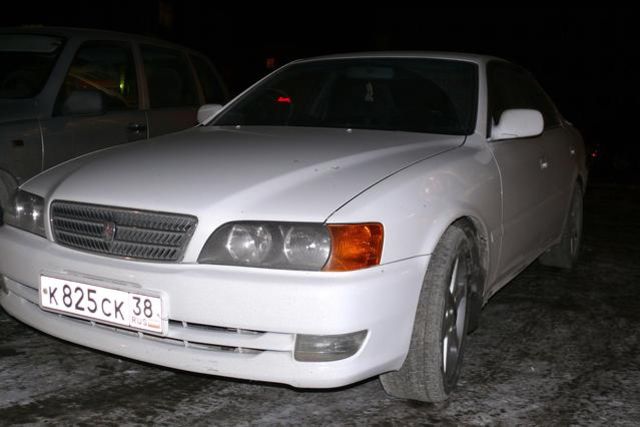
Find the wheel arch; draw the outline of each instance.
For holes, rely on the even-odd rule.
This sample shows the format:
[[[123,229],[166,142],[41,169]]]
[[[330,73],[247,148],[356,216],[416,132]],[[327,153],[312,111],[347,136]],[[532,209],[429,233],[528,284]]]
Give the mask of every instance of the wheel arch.
[[[476,243],[476,247],[478,251],[478,266],[480,271],[478,272],[481,276],[481,280],[476,284],[476,288],[472,290],[482,296],[483,296],[489,269],[489,254],[488,235],[484,226],[478,219],[472,216],[462,216],[454,221],[451,225],[461,227],[470,234]]]
[[[489,237],[488,232],[482,221],[473,215],[465,214],[467,215],[460,215],[450,220],[446,226],[441,229],[438,238],[430,246],[434,249],[438,242],[449,227],[457,227],[463,230],[467,236],[475,242],[475,246],[477,250],[474,266],[476,267],[472,273],[473,277],[472,284],[470,291],[470,301],[471,305],[468,331],[472,333],[479,325],[479,319],[481,311],[485,301],[484,295],[487,288],[487,279],[489,276],[490,260]]]

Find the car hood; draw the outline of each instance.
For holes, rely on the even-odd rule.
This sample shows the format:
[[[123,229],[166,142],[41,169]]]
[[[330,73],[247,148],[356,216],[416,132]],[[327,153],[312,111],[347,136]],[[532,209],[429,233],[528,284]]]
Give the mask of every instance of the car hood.
[[[158,138],[108,149],[67,162],[41,174],[24,185],[24,189],[44,196],[49,200],[62,200],[197,215],[200,222],[218,223],[233,220],[280,220],[321,222],[342,205],[372,185],[399,170],[420,160],[459,146],[465,137],[400,132],[286,127],[200,127]]]
[[[36,105],[34,99],[0,99],[0,123],[4,123],[32,119],[37,116]]]

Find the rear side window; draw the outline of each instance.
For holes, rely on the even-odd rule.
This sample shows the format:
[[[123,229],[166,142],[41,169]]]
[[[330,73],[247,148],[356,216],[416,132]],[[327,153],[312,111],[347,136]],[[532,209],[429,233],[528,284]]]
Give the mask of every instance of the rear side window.
[[[144,45],[141,48],[149,94],[151,108],[195,106],[199,105],[199,101],[193,74],[184,53],[171,49]]]
[[[204,94],[205,102],[211,104],[224,104],[226,101],[226,95],[219,82],[217,75],[209,63],[202,57],[194,55],[190,55],[190,59],[193,65]]]
[[[56,102],[56,111],[60,112],[67,98],[75,91],[84,91],[88,90],[97,91],[102,95],[105,109],[109,111],[119,110],[134,109],[138,107],[138,88],[133,57],[129,45],[125,43],[115,42],[103,42],[88,42],[82,45],[78,50],[68,71]]]

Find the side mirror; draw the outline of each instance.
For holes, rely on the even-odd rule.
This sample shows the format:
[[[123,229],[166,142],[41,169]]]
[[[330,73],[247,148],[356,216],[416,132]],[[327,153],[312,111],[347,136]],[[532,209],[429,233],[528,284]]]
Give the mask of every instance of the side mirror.
[[[66,99],[62,107],[62,113],[65,115],[94,115],[103,114],[105,111],[104,99],[100,92],[93,90],[74,90]]]
[[[222,109],[222,105],[218,104],[207,104],[200,106],[197,112],[197,120],[199,124],[205,125]]]
[[[503,112],[497,125],[493,126],[491,132],[491,140],[495,141],[497,140],[512,139],[536,136],[541,134],[544,129],[544,121],[542,115],[539,111],[531,109],[508,109]]]

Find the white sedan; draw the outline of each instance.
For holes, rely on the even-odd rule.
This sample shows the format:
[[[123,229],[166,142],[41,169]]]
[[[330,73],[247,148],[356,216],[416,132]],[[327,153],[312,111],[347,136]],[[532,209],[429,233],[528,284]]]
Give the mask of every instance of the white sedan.
[[[200,110],[200,127],[87,155],[52,168],[20,186],[0,228],[0,304],[9,314],[41,331],[72,342],[125,357],[184,370],[312,388],[334,388],[379,375],[386,392],[397,397],[436,402],[448,397],[459,376],[466,335],[477,326],[482,305],[537,257],[546,264],[570,269],[578,254],[582,223],[582,198],[587,179],[582,137],[562,116],[530,74],[510,62],[485,56],[438,53],[378,53],[333,56],[297,61],[275,71],[223,107],[207,105]]]

